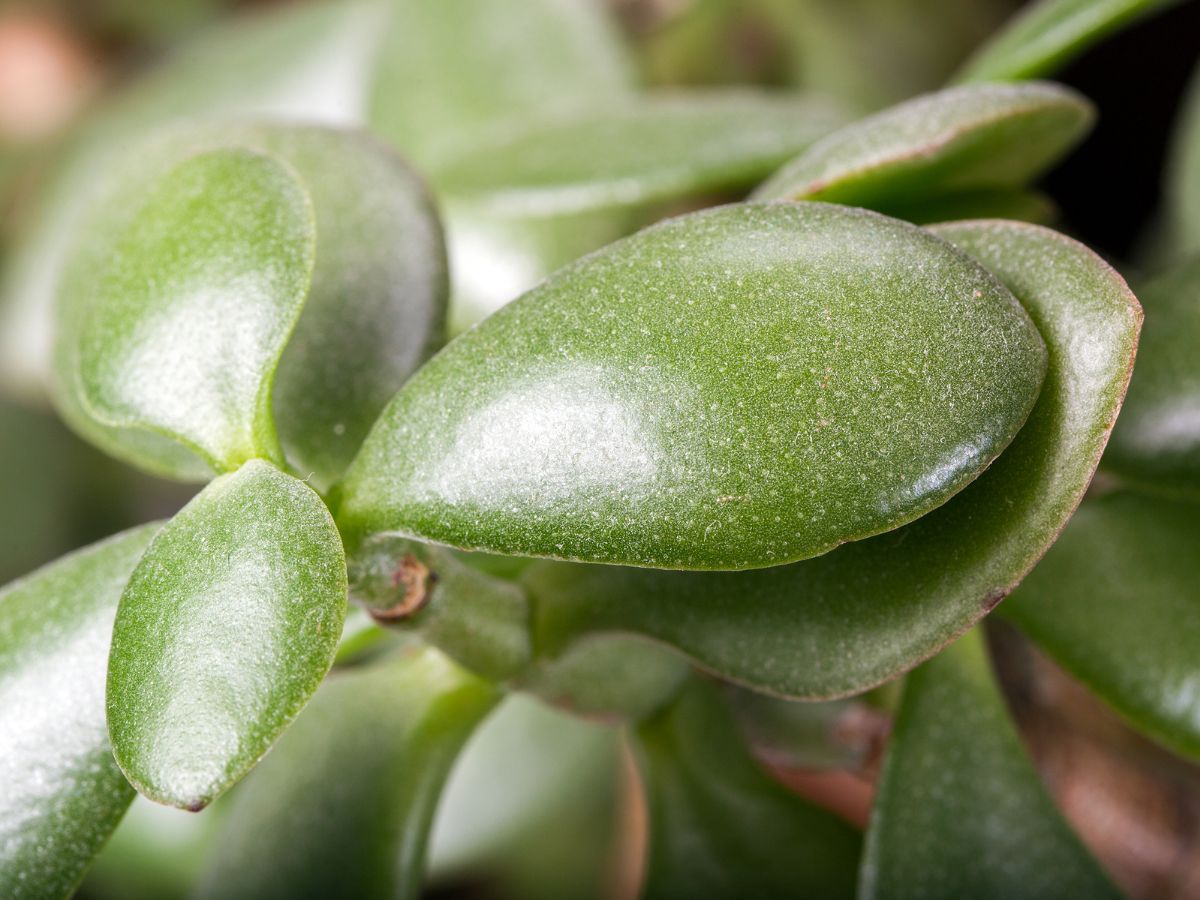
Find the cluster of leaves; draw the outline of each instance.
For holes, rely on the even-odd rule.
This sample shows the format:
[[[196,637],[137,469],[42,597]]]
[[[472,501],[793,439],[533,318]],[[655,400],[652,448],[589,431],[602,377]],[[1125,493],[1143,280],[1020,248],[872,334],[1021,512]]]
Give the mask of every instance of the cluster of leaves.
[[[1028,186],[1085,135],[1094,115],[1088,101],[1060,85],[1029,81],[1153,3],[1052,1],[1036,5],[969,62],[956,85],[861,118],[834,101],[751,91],[640,92],[612,26],[586,4],[392,1],[292,6],[206,39],[83,126],[8,272],[14,369],[49,371],[60,414],[92,443],[146,471],[206,485],[171,521],[137,528],[50,565],[0,593],[0,890],[13,898],[69,894],[138,792],[162,803],[199,811],[261,764],[237,792],[199,891],[203,895],[415,896],[438,794],[461,747],[506,692],[521,691],[628,726],[650,812],[647,896],[826,896],[1104,896],[1114,891],[1047,798],[1009,720],[976,624],[1025,579],[1001,612],[1141,729],[1185,756],[1200,755],[1194,594],[1200,457],[1196,412],[1199,266],[1186,263],[1145,287],[1149,321],[1129,402],[1105,463],[1126,488],[1085,505],[1044,563],[1028,574],[1071,520],[1100,463],[1130,381],[1143,313],[1122,278],[1088,248],[1041,225],[1054,207]],[[791,701],[856,696],[936,656],[906,680],[865,846],[856,829],[786,789],[759,769],[714,678]],[[1168,239],[1177,255],[1200,247],[1197,116],[1182,144]],[[680,215],[639,231],[667,209],[754,189],[748,199]],[[345,625],[348,597],[395,631]],[[36,338],[52,309],[54,349]]]

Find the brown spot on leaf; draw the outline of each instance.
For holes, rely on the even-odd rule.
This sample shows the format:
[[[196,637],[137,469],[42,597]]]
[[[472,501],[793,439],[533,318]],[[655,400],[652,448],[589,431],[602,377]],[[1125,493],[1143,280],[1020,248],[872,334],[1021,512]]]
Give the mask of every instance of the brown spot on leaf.
[[[387,608],[371,608],[370,613],[375,620],[385,622],[402,620],[410,617],[422,609],[428,602],[437,576],[433,572],[411,553],[406,553],[392,573],[392,585],[400,595],[398,601]]]

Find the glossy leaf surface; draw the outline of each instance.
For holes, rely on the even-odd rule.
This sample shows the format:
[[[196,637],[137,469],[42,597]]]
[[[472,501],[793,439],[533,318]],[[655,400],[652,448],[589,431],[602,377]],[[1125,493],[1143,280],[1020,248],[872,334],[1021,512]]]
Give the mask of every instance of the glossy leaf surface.
[[[133,254],[137,275],[152,276],[156,291],[138,320],[160,321],[158,326],[143,325],[147,340],[163,336],[186,347],[167,359],[151,358],[128,378],[139,378],[161,392],[188,377],[202,375],[207,392],[228,391],[234,374],[243,370],[248,395],[256,378],[268,406],[248,412],[270,439],[275,428],[291,465],[324,488],[339,476],[387,400],[442,339],[445,311],[445,260],[439,227],[421,180],[380,142],[362,133],[311,126],[200,123],[167,130],[142,143],[129,162],[111,172],[87,219],[86,238],[74,249],[60,299],[59,406],[73,426],[111,452],[173,477],[203,479],[212,470],[158,435],[105,427],[77,394],[79,345],[98,341],[99,362],[108,362],[111,349],[91,310],[110,301],[96,286],[96,272],[108,269],[127,232],[138,237],[151,226],[139,212],[147,191],[163,190],[179,163],[203,154],[254,153],[292,173],[311,208],[314,242],[310,273],[305,267],[284,268],[278,277],[296,278],[301,312],[294,331],[275,337],[287,341],[276,369],[277,346],[252,348],[246,318],[255,315],[283,329],[283,316],[237,282],[225,300],[238,305],[238,316],[216,308],[208,293],[220,288],[228,260],[211,245],[186,258],[180,253],[147,255],[156,245],[139,246]],[[277,271],[286,261],[263,255],[265,234],[257,231],[249,241],[228,230],[230,208],[216,207],[216,225],[259,263],[271,262]],[[194,429],[225,412],[195,405],[184,414]],[[159,315],[160,307],[175,308],[193,301],[189,314]],[[179,359],[192,361],[195,372],[175,365]],[[130,291],[121,291],[116,301],[127,305]],[[190,219],[177,230],[191,236]]]
[[[427,838],[441,789],[463,744],[500,697],[496,690],[431,649],[413,649],[401,657],[331,677],[275,749],[235,796],[229,817],[196,893],[200,897],[417,897],[421,888]]]
[[[435,182],[449,194],[465,194],[495,213],[542,215],[577,213],[592,209],[645,203],[713,190],[746,187],[846,121],[848,115],[829,100],[743,91],[652,94],[618,105],[568,113],[509,130],[497,140],[483,142],[436,171]]]
[[[952,88],[915,98],[850,125],[824,138],[784,167],[754,193],[757,199],[823,200],[890,211],[892,206],[949,193],[1024,186],[1062,156],[1085,134],[1093,118],[1092,106],[1081,96],[1068,88],[1048,83],[1016,85],[986,85]]]
[[[853,897],[861,837],[848,824],[791,793],[760,770],[742,741],[733,718],[712,685],[695,681],[668,710],[639,727],[636,733],[639,761],[649,813],[649,846],[644,896],[650,900],[696,897],[724,898]]]
[[[1166,494],[1200,498],[1200,308],[1200,256],[1153,282],[1143,290],[1147,319],[1129,395],[1104,462],[1105,467],[1131,483]]]
[[[1145,15],[1178,2],[1180,0],[1039,0],[1022,8],[1007,25],[986,42],[967,62],[957,77],[958,81],[977,82],[1018,80],[1046,75],[1061,67],[1092,45],[1123,26]]]
[[[671,644],[720,676],[772,693],[817,699],[861,692],[916,664],[976,622],[1011,590],[1042,555],[1071,516],[1090,481],[1125,392],[1141,319],[1140,307],[1119,276],[1086,248],[1045,228],[1014,223],[984,222],[939,226],[936,231],[988,265],[1025,304],[1050,348],[1050,366],[1038,403],[1017,439],[979,479],[946,505],[897,531],[845,546],[818,559],[754,572],[703,574],[537,563],[521,577],[541,611],[546,649],[598,630],[634,631]]]
[[[124,814],[134,794],[113,758],[104,718],[104,681],[112,624],[122,589],[157,526],[145,526],[65,557],[0,591],[0,783],[0,895],[17,900],[69,895]]]
[[[332,663],[343,623],[347,585],[340,540],[324,504],[310,488],[262,461],[251,461],[234,473],[214,480],[157,535],[125,588],[114,626],[107,687],[108,724],[117,760],[131,782],[151,800],[199,810],[248,771],[312,695]]]
[[[109,266],[94,275],[98,286],[82,314],[76,376],[84,405],[104,425],[141,429],[173,438],[199,453],[216,471],[226,471],[257,455],[281,460],[271,414],[270,378],[303,306],[314,264],[315,222],[308,194],[290,171],[266,156],[239,149],[206,153],[183,163],[152,188],[127,230],[113,243]]]
[[[1043,341],[1016,300],[983,269],[928,233],[895,220],[827,204],[742,204],[679,217],[627,239],[566,269],[448,346],[398,394],[372,433],[346,479],[338,520],[354,539],[391,530],[472,549],[672,568],[728,569],[764,566],[823,553],[840,543],[896,527],[944,502],[987,466],[1020,428],[1037,394],[1045,364]]]
[[[1085,503],[1054,548],[1003,608],[1003,615],[1022,629],[1063,666],[1104,698],[1141,730],[1183,755],[1200,758],[1200,712],[1195,701],[1195,686],[1200,675],[1200,505],[1120,493]]]
[[[860,898],[889,898],[1006,897],[1040,898],[1120,896],[1063,820],[1026,755],[995,682],[980,632],[973,632],[909,675],[878,788],[863,862]]]

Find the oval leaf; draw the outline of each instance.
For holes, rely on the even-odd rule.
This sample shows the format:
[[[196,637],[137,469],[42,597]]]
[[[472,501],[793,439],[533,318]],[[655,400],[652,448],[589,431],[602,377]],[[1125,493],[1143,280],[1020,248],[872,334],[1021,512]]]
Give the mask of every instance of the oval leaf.
[[[217,150],[185,161],[152,189],[128,228],[113,244],[109,265],[95,275],[96,289],[82,314],[76,376],[85,408],[105,425],[143,429],[175,438],[202,456],[217,471],[226,471],[255,456],[282,459],[270,411],[270,376],[302,309],[314,266],[315,222],[308,194],[290,171],[268,157],[245,150]]]
[[[571,266],[450,345],[395,397],[348,474],[338,520],[353,538],[389,530],[474,549],[669,568],[732,569],[769,565],[823,553],[839,543],[891,529],[939,505],[977,476],[1011,440],[1035,399],[1046,361],[1043,342],[1015,299],[980,267],[921,229],[861,211],[826,205],[769,204],[723,207],[670,220]]]
[[[596,630],[634,631],[671,644],[720,676],[775,694],[816,699],[856,693],[895,676],[928,656],[979,619],[1021,580],[1065,526],[1090,481],[1127,387],[1141,317],[1140,308],[1119,275],[1086,248],[1045,228],[1015,223],[987,222],[939,226],[936,231],[991,267],[1021,299],[1039,327],[1050,351],[1050,366],[1038,403],[1018,438],[982,477],[943,507],[898,531],[843,547],[816,560],[748,573],[699,574],[538,563],[521,576],[539,611],[546,654]]]
[[[1178,2],[1180,0],[1040,0],[1026,6],[1007,24],[971,56],[955,80],[963,82],[977,82],[1018,80],[1046,75],[1061,67],[1095,43],[1137,19]]]
[[[1200,604],[1196,603],[1200,574],[1200,508],[1194,504],[1130,495],[1112,495],[1084,504],[1052,551],[1002,609],[1004,617],[1015,623],[1062,665],[1098,693],[1141,730],[1183,755],[1200,758],[1200,712],[1195,701],[1195,686],[1200,675]]]
[[[994,680],[980,634],[974,631],[908,677],[879,783],[864,855],[860,896],[866,900],[884,898],[1013,897],[1048,899],[1066,897],[1115,898],[1120,896],[1062,818],[1023,749]]]
[[[1128,398],[1103,466],[1131,483],[1163,493],[1200,498],[1200,354],[1200,256],[1188,264],[1157,280],[1145,289],[1147,322]]]
[[[109,427],[97,421],[85,399],[76,396],[83,347],[93,341],[97,365],[110,364],[113,349],[99,332],[96,308],[114,305],[96,286],[96,271],[104,271],[129,238],[153,226],[139,211],[148,192],[160,191],[177,165],[209,154],[256,153],[292,173],[311,205],[315,240],[311,276],[301,267],[281,272],[298,280],[287,300],[302,305],[271,308],[258,294],[229,292],[241,315],[215,315],[206,306],[187,315],[159,315],[160,324],[147,339],[163,336],[187,346],[176,355],[125,374],[154,383],[157,391],[204,374],[207,393],[229,393],[243,367],[244,407],[253,405],[252,389],[269,404],[244,411],[272,443],[275,426],[289,461],[321,488],[333,482],[352,458],[369,427],[393,393],[443,338],[446,293],[445,258],[436,217],[420,179],[396,156],[366,134],[318,127],[202,123],[168,130],[141,144],[134,160],[113,173],[87,222],[86,237],[74,250],[60,297],[59,405],[67,419],[94,442],[138,464],[175,477],[206,479],[212,469],[156,434]],[[159,308],[186,303],[189,295],[180,278],[203,283],[193,293],[218,290],[227,260],[210,244],[186,260],[178,253],[153,257],[139,249],[140,272],[153,277],[156,291],[140,318],[153,319]],[[254,310],[274,322],[279,331],[250,354],[244,317]],[[229,209],[216,208],[216,225],[249,253],[268,236],[257,232],[251,242],[229,229]],[[209,424],[219,411],[185,405],[186,425],[195,430]],[[288,261],[268,256],[247,261],[258,266],[269,260],[277,271]],[[286,319],[300,309],[294,332],[285,332]],[[168,224],[160,222],[162,240],[174,240]],[[178,360],[193,361],[190,371],[176,372]],[[128,293],[120,293],[117,304],[128,303]],[[202,327],[206,340],[194,339]]]
[[[116,758],[130,781],[150,799],[188,809],[200,809],[252,768],[312,694],[333,662],[345,612],[346,574],[339,537],[326,508],[311,488],[257,459],[212,482],[157,535],[124,590],[114,627],[107,686],[108,725]]]
[[[897,212],[914,201],[965,191],[1022,187],[1060,158],[1085,135],[1093,119],[1093,109],[1086,99],[1066,87],[1045,83],[1017,85],[987,85],[952,88],[910,100],[834,132],[788,164],[755,192],[755,199],[822,200]]]
[[[654,202],[707,191],[750,186],[804,148],[843,124],[848,116],[832,102],[806,97],[739,91],[705,92],[649,95],[636,101],[573,112],[512,128],[498,139],[484,142],[434,172],[435,183],[450,195],[467,195],[491,214],[559,215]]]
[[[428,835],[442,787],[463,745],[501,696],[494,688],[455,665],[433,649],[413,650],[401,658],[330,678],[268,758],[236,794],[218,843],[198,884],[197,896],[218,898],[371,897],[417,898],[421,890]]]
[[[158,526],[144,526],[64,558],[0,591],[0,784],[0,895],[17,900],[69,895],[122,817],[134,794],[114,761],[105,724],[103,695],[106,663],[113,621],[122,588]]]
[[[761,771],[740,739],[735,721],[712,685],[696,680],[670,708],[635,731],[649,816],[649,847],[644,894],[645,898],[755,898],[853,897],[861,839],[854,829],[828,812],[812,806]]]

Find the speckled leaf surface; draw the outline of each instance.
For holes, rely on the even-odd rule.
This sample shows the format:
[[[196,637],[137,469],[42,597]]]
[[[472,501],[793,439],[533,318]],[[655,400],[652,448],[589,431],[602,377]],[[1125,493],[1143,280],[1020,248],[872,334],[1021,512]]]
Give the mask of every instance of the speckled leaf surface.
[[[301,313],[276,369],[265,351],[256,360],[248,352],[244,318],[201,307],[207,341],[195,341],[196,321],[179,316],[162,327],[186,346],[186,356],[227,378],[234,367],[258,368],[259,391],[267,393],[269,407],[253,411],[275,427],[290,464],[323,489],[339,476],[387,400],[443,337],[446,296],[446,265],[440,230],[428,196],[419,178],[378,140],[360,132],[311,126],[206,122],[167,129],[142,142],[128,162],[110,172],[87,222],[85,239],[72,252],[60,295],[56,401],[72,426],[114,454],[172,477],[203,479],[213,471],[198,458],[156,434],[105,426],[78,395],[79,349],[95,326],[89,311],[102,301],[94,273],[105,271],[127,233],[138,233],[145,196],[179,164],[208,153],[256,153],[292,173],[311,207],[314,242],[311,275],[302,267],[281,274],[301,280]],[[178,287],[167,297],[169,280],[187,276],[191,263],[176,256],[143,257],[137,273],[153,276],[159,303],[186,301],[189,292]],[[225,258],[210,252],[201,257],[208,268],[192,275],[218,288]],[[244,313],[254,295],[242,293],[240,281],[226,298]],[[152,371],[141,375],[159,387],[169,382]],[[175,380],[175,357],[164,363]],[[229,228],[220,217],[214,227]]]
[[[847,122],[848,114],[833,102],[806,96],[730,90],[652,94],[620,104],[570,112],[508,130],[497,139],[483,142],[434,172],[435,183],[448,194],[466,194],[494,213],[552,215],[658,201],[701,192],[748,187],[812,143]]]
[[[1200,758],[1200,708],[1196,701],[1196,685],[1200,675],[1200,504],[1118,493],[1085,503],[1050,553],[1002,609],[1004,617],[1015,623],[1060,663],[1121,712],[1136,727],[1181,754]]]
[[[112,757],[104,716],[104,681],[112,624],[122,589],[157,526],[144,526],[67,556],[0,591],[0,789],[0,894],[13,900],[66,896],[72,892],[90,862],[120,821],[134,794]]]
[[[107,686],[108,724],[116,759],[131,782],[150,799],[184,808],[199,809],[247,773],[313,693],[333,662],[345,612],[347,581],[340,540],[326,508],[311,488],[257,459],[212,482],[157,535],[134,572],[122,596],[114,627]]]
[[[310,198],[292,172],[273,159],[247,150],[217,150],[186,160],[151,189],[129,226],[114,242],[107,267],[93,275],[97,286],[82,314],[74,376],[85,408],[104,425],[140,429],[174,438],[204,458],[215,471],[226,471],[255,456],[281,457],[270,409],[271,376],[304,304],[314,263],[315,225]]]
[[[471,549],[666,568],[733,569],[770,565],[822,553],[841,543],[893,528],[941,504],[977,476],[1012,439],[1037,396],[1046,354],[1036,330],[1014,297],[982,268],[927,232],[871,213],[823,204],[741,204],[683,216],[637,234],[569,267],[448,346],[411,380],[383,414],[346,478],[338,520],[352,541],[375,532],[400,532]]]
[[[853,897],[861,837],[851,826],[795,795],[760,770],[742,740],[732,716],[712,685],[695,680],[670,708],[636,729],[636,749],[648,805],[649,845],[643,896],[650,900],[680,900],[693,897],[744,898]]]
[[[1049,82],[1014,85],[977,85],[952,88],[912,99],[840,129],[817,143],[781,169],[755,192],[756,199],[822,200],[890,211],[892,207],[943,194],[1024,186],[1061,157],[1084,136],[1094,118],[1090,102],[1072,90]]]
[[[972,632],[909,676],[890,742],[875,800],[862,867],[861,897],[868,900],[964,897],[995,898],[1020,897],[1035,900],[1067,897],[1116,898],[1120,896],[1060,815],[1024,751],[994,679],[980,632]]]
[[[1025,304],[1048,345],[1050,364],[1038,403],[1017,439],[978,480],[941,508],[894,532],[846,546],[815,560],[753,572],[705,574],[539,563],[526,570],[521,579],[540,606],[547,649],[553,639],[564,645],[599,628],[644,633],[676,647],[716,674],[768,692],[817,699],[860,692],[913,666],[977,621],[1017,584],[1052,543],[1073,512],[1090,481],[1123,398],[1133,360],[1141,317],[1140,307],[1120,277],[1098,257],[1074,241],[1040,227],[1003,221],[942,225],[935,230],[992,268]]]
[[[413,649],[401,657],[331,677],[272,752],[235,795],[229,816],[195,894],[202,898],[393,897],[414,898],[420,895],[428,836],[441,789],[463,745],[500,697],[499,692],[432,649]]]
[[[1176,0],[1039,0],[1022,8],[1005,27],[994,35],[970,57],[957,76],[957,80],[967,82],[1010,81],[1037,77],[1051,73],[1103,38],[1141,17],[1180,1]]]
[[[1200,499],[1200,255],[1186,264],[1150,283],[1143,291],[1147,318],[1136,367],[1125,406],[1103,466],[1128,482],[1161,493]]]

